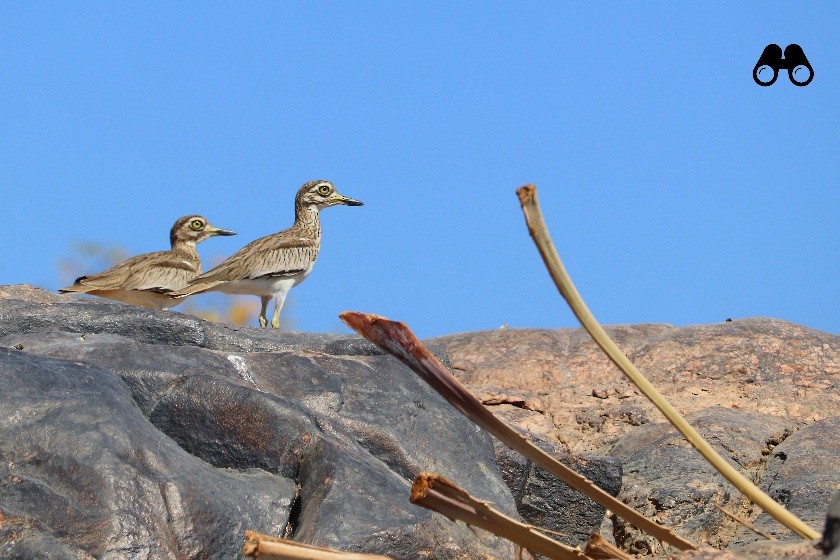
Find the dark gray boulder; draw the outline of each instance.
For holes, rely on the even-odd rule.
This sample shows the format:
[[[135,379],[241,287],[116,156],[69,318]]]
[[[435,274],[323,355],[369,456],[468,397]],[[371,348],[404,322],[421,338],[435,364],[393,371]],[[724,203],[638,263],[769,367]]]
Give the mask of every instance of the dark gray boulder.
[[[731,549],[758,550],[756,542],[765,539],[720,513],[716,505],[747,520],[760,530],[782,540],[797,540],[797,536],[747,501],[667,424],[647,424],[629,433],[616,444],[612,453],[623,460],[625,479],[619,497],[646,514],[672,527],[682,535],[698,542]],[[840,474],[835,467],[840,463],[840,418],[821,420],[796,430],[795,424],[773,416],[722,408],[711,408],[690,414],[687,418],[730,464],[756,483],[758,487],[810,526],[818,529],[826,523],[825,514],[832,498],[840,488]],[[616,540],[631,551],[642,552],[656,550],[656,544],[619,520],[615,520]]]
[[[241,545],[241,532],[250,527],[277,534],[286,524],[295,489],[294,482],[261,470],[217,469],[189,454],[149,423],[133,400],[129,390],[119,377],[97,366],[45,357],[7,348],[0,348],[0,506],[6,519],[0,553],[5,558],[119,557],[124,558],[222,558],[216,551],[225,551],[229,558]]]
[[[509,515],[516,515],[515,504],[496,464],[489,436],[458,414],[402,364],[355,336],[306,335],[219,326],[173,312],[158,312],[107,301],[56,296],[30,287],[0,287],[0,471],[1,557],[237,558],[245,528],[325,546],[386,554],[399,558],[511,558],[515,552],[510,544],[466,528],[408,502],[410,480],[422,470],[438,472]]]
[[[826,525],[826,511],[830,515],[829,506],[833,498],[840,490],[840,473],[837,468],[840,463],[840,417],[816,421],[798,430],[774,448],[758,481],[758,485],[773,498],[810,526],[818,529]],[[790,539],[795,537],[764,512],[755,521],[755,525],[779,539]]]
[[[739,542],[735,536],[742,536],[749,542],[763,538],[753,533],[744,534],[742,527],[717,509],[716,505],[745,518],[749,518],[748,504],[739,492],[732,486],[686,442],[680,434],[668,424],[657,423],[639,426],[619,440],[610,453],[623,461],[624,483],[618,497],[645,515],[672,528],[681,535],[700,543],[720,548]],[[770,448],[793,431],[790,424],[778,418],[758,413],[716,407],[689,414],[686,418],[730,464],[754,480],[764,467]],[[614,519],[615,540],[625,549],[637,553],[651,553],[658,550],[658,543],[619,519]]]
[[[525,522],[557,532],[552,537],[571,546],[583,545],[593,533],[599,532],[605,513],[605,508],[568,486],[546,471],[536,466],[532,462],[503,444],[496,442],[495,446],[497,462],[501,468],[505,481],[512,490],[518,511]],[[618,458],[597,456],[577,457],[563,452],[546,442],[531,437],[531,441],[565,465],[582,474],[613,496],[621,489],[622,464]]]
[[[820,544],[823,551],[827,554],[836,550],[840,550],[838,546],[840,543],[840,491],[835,496],[831,503],[826,517],[822,540]]]
[[[191,346],[231,352],[296,351],[306,350],[344,356],[360,355],[365,356],[383,355],[384,351],[358,336],[317,333],[302,333],[268,330],[210,322],[173,311],[162,312],[123,304],[111,300],[58,295],[29,285],[0,286],[0,335],[51,332],[57,331],[84,334],[114,334],[147,344],[173,346]],[[446,353],[432,341],[427,347],[448,365]]]

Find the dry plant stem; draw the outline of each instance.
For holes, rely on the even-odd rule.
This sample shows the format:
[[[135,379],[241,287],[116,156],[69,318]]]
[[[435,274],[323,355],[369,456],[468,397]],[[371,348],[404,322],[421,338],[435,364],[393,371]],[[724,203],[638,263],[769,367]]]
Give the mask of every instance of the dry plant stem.
[[[484,407],[413,334],[403,323],[393,321],[374,315],[348,311],[340,314],[340,318],[350,327],[370,341],[392,354],[413,370],[459,412],[543,469],[551,473],[565,483],[611,511],[637,528],[681,550],[697,549],[696,545],[652,521],[598,487],[591,481],[556,460],[534,445]]]
[[[526,185],[517,190],[518,195],[529,231],[559,291],[585,329],[608,356],[701,454],[709,462],[744,495],[785,526],[803,538],[815,540],[821,537],[819,533],[792,514],[762,491],[724,460],[641,373],[620,350],[596,320],[583,301],[571,280],[552,242],[538,203],[535,185]]]
[[[394,560],[390,557],[375,555],[337,551],[331,549],[313,546],[277,538],[252,531],[246,531],[243,555],[264,560]]]
[[[590,536],[587,542],[586,546],[584,550],[585,554],[594,560],[634,560],[634,558],[628,555],[607,541],[599,533],[595,533]]]
[[[715,508],[728,517],[733,520],[759,535],[769,540],[777,540],[776,538],[747,521],[747,520],[728,511],[719,505],[715,504]]]
[[[590,560],[581,551],[558,542],[539,532],[535,527],[521,523],[492,508],[485,502],[479,501],[443,477],[430,473],[420,473],[413,482],[411,494],[411,502],[444,515],[452,520],[460,520],[472,526],[479,527],[519,545],[533,552],[541,554],[553,560]]]

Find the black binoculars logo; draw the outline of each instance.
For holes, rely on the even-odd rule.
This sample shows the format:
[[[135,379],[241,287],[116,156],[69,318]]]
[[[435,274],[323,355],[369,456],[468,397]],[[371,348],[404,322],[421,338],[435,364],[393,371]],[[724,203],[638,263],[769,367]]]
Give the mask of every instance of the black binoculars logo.
[[[787,69],[790,81],[797,86],[806,86],[813,80],[814,72],[800,45],[790,44],[784,50],[784,59],[781,47],[775,44],[770,44],[765,47],[753,71],[754,81],[761,86],[770,86],[777,80],[780,69]]]

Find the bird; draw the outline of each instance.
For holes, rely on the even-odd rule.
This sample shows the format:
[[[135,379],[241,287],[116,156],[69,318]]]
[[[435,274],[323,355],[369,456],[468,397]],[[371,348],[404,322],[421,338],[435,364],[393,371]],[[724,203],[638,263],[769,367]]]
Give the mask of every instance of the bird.
[[[279,328],[281,311],[286,297],[291,288],[299,284],[311,273],[320,249],[321,235],[319,210],[336,205],[363,206],[362,202],[339,194],[333,184],[326,180],[313,180],[302,185],[295,196],[295,221],[290,228],[258,239],[248,244],[211,270],[192,279],[186,287],[170,294],[170,297],[181,298],[210,291],[218,291],[229,294],[247,294],[260,296],[261,302],[259,322],[262,328],[268,328],[267,310],[269,302],[273,299],[275,304],[271,325],[274,329]]]
[[[72,285],[59,289],[59,293],[85,293],[126,303],[161,310],[177,305],[181,302],[165,294],[185,287],[187,282],[201,273],[201,261],[196,249],[196,244],[210,237],[236,235],[234,231],[213,226],[201,215],[188,215],[178,219],[171,228],[170,235],[171,250],[138,255],[102,272],[77,278]]]

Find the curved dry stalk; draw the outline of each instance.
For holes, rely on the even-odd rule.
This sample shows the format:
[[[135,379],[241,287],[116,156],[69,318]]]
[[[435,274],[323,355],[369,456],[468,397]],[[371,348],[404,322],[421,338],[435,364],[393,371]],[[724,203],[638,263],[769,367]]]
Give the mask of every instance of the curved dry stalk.
[[[479,527],[516,544],[530,551],[543,555],[552,560],[592,560],[580,550],[561,543],[540,532],[539,528],[519,522],[490,507],[488,503],[478,500],[442,476],[422,471],[413,481],[410,499],[411,502],[444,515],[451,520],[459,520],[472,526]]]
[[[552,242],[538,203],[535,185],[526,185],[517,190],[529,231],[550,274],[561,294],[585,329],[608,356],[682,434],[689,443],[697,449],[708,462],[741,492],[779,522],[803,538],[817,540],[821,535],[768,496],[722,458],[644,376],[621,351],[591,313],[575,288]]]
[[[415,336],[405,324],[374,315],[348,311],[338,315],[347,325],[370,341],[398,358],[415,372],[451,405],[469,419],[546,471],[551,473],[572,488],[580,492],[644,532],[681,550],[692,550],[698,548],[695,544],[675,534],[669,529],[654,522],[606,492],[585,477],[559,462],[529,441],[494,415],[453,376],[449,371]]]
[[[390,557],[360,553],[346,552],[291,541],[251,531],[245,531],[245,541],[243,547],[243,555],[264,560],[394,560]]]

